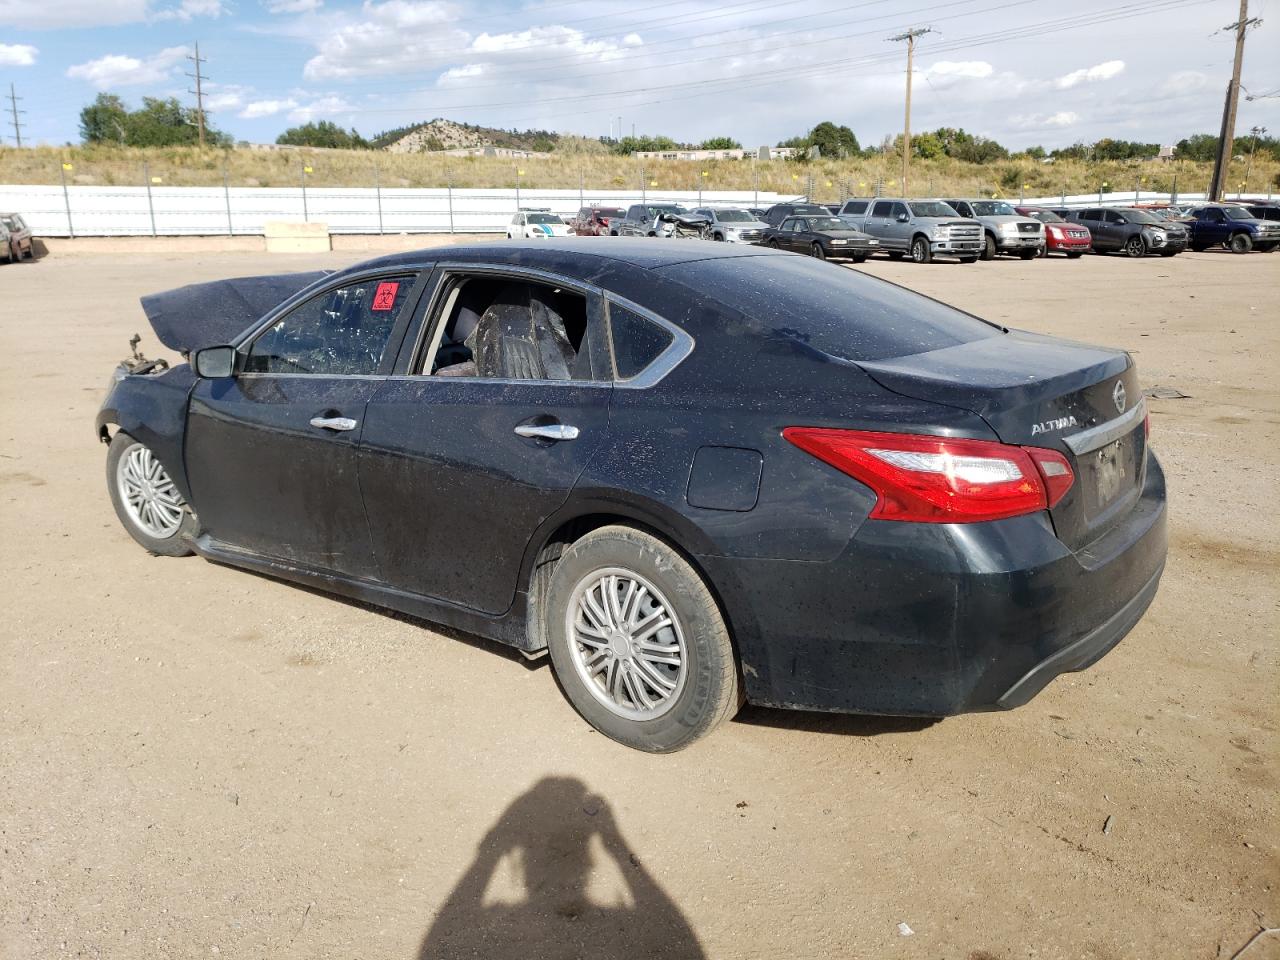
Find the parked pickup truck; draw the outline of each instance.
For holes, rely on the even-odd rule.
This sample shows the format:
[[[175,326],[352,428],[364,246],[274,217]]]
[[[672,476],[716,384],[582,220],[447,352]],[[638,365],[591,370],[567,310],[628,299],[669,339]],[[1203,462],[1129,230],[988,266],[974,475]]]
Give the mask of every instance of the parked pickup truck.
[[[1019,215],[1013,206],[1004,201],[975,199],[947,199],[947,203],[963,216],[978,220],[984,227],[984,246],[981,256],[982,260],[991,260],[999,253],[1017,255],[1024,259],[1031,259],[1041,255],[1046,242],[1043,224],[1038,219]]]
[[[879,240],[881,249],[894,259],[899,259],[908,253],[916,263],[929,263],[935,255],[955,256],[962,262],[971,263],[977,260],[983,248],[983,227],[977,221],[960,217],[952,207],[940,200],[900,199],[876,199],[862,215],[854,214],[855,204],[845,203],[840,217],[845,223]]]
[[[1234,253],[1241,254],[1256,250],[1267,253],[1280,245],[1280,222],[1259,219],[1243,206],[1232,204],[1212,204],[1192,210],[1192,218],[1184,223],[1190,233],[1190,247],[1196,251],[1202,251],[1216,245],[1221,244]]]

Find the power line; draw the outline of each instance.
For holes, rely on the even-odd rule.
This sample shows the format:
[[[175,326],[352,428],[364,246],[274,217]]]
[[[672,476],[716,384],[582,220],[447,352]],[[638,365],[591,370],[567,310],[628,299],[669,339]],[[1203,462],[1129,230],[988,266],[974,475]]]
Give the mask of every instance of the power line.
[[[10,83],[10,101],[12,118],[11,125],[14,130],[14,135],[17,147],[22,148],[22,137],[20,115],[27,112],[24,110],[19,110],[17,104],[22,98],[16,95],[14,84]]]
[[[195,90],[187,90],[196,96],[196,107],[199,143],[200,147],[205,147],[205,129],[206,131],[204,100],[202,88],[202,80],[208,80],[207,76],[203,76],[201,70],[201,64],[208,61],[200,57],[198,42],[194,44],[194,55],[189,55],[185,58],[194,62],[194,73],[187,73],[186,75],[195,79]]]
[[[902,196],[908,196],[908,186],[910,147],[910,127],[912,84],[914,46],[917,38],[936,31],[930,27],[909,29],[903,33],[887,38],[891,42],[907,42],[906,87],[904,125],[902,148]]]

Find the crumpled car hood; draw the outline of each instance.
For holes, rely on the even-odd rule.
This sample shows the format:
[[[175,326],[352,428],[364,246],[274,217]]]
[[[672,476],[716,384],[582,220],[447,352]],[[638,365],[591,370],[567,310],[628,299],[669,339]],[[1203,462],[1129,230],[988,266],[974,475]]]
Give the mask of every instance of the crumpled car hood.
[[[205,347],[229,343],[272,309],[302,290],[330,275],[330,271],[309,272],[229,279],[190,285],[140,298],[141,305],[160,342],[167,347],[186,355]]]

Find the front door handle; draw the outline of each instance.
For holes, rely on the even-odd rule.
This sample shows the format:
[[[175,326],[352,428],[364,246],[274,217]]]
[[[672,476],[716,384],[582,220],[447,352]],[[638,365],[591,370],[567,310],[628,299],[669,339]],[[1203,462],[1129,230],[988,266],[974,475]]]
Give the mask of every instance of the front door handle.
[[[545,439],[555,441],[566,441],[576,439],[581,431],[575,426],[564,424],[546,424],[542,425],[522,424],[514,427],[514,432],[521,437]]]
[[[315,417],[310,420],[310,425],[313,427],[341,432],[354,430],[357,426],[359,422],[354,419],[343,417]]]

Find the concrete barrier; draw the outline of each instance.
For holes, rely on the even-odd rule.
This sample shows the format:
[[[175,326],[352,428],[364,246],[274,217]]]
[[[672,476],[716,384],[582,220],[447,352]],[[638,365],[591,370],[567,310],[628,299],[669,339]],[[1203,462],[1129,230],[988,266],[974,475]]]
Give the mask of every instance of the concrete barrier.
[[[267,221],[264,225],[264,233],[267,253],[307,253],[328,252],[331,248],[329,229],[327,223],[286,221]]]

